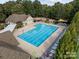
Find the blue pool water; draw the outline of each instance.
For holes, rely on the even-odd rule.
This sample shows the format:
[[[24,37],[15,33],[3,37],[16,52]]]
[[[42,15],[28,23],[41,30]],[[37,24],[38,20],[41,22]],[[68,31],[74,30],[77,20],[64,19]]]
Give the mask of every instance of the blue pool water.
[[[34,29],[33,27],[33,29],[21,34],[21,35],[18,36],[19,38],[37,47],[39,46],[51,35],[59,28],[57,27],[52,25],[51,27],[51,25],[41,24],[37,24],[36,24]]]

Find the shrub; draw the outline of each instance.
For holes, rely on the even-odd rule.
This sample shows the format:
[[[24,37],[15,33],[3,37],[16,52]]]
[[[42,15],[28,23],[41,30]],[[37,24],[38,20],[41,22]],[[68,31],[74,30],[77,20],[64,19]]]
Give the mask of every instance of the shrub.
[[[24,26],[23,25],[22,22],[18,22],[16,28],[20,28]]]
[[[0,26],[0,30],[4,29],[5,26],[6,25],[1,23]]]

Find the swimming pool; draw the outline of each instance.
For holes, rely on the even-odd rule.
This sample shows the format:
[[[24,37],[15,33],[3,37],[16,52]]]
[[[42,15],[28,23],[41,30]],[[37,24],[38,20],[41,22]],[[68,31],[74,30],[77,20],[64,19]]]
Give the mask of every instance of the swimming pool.
[[[58,27],[51,25],[41,24],[36,24],[34,29],[33,27],[33,29],[23,33],[18,36],[18,37],[26,42],[27,42],[37,47],[38,47],[50,36],[58,29]]]

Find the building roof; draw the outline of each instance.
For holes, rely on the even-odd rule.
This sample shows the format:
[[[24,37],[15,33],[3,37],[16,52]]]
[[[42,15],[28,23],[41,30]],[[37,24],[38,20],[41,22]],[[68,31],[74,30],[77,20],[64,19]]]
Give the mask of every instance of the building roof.
[[[39,21],[47,21],[45,20],[51,21],[55,21],[55,19],[46,18],[42,17],[35,17],[34,20]]]
[[[29,16],[30,15],[20,14],[13,14],[9,16],[6,20],[6,22],[11,22],[15,23],[25,21]]]
[[[1,33],[0,34],[0,41],[5,42],[12,45],[18,45],[18,43],[14,36],[13,36],[12,32],[8,31],[7,32]]]
[[[18,46],[18,42],[17,41],[13,35],[12,32],[8,31],[7,32],[1,33],[0,34],[0,59],[30,59],[30,55],[26,52],[25,53],[22,49],[21,51],[21,48],[17,47]]]
[[[35,17],[34,20],[39,21],[43,21],[47,20],[47,18],[41,17]]]
[[[19,48],[15,46],[10,45],[6,43],[0,41],[0,59],[30,59],[30,55],[29,54],[24,52],[24,51]]]
[[[67,20],[60,19],[57,21],[62,22],[67,22]]]

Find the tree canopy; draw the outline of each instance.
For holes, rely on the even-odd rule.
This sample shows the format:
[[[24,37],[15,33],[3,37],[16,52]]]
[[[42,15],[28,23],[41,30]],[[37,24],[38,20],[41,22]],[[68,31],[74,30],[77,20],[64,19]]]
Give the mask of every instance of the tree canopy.
[[[63,4],[59,2],[55,3],[55,5],[51,6],[46,5],[42,5],[39,0],[32,1],[30,0],[17,0],[15,1],[9,1],[3,4],[0,4],[0,13],[1,13],[5,15],[7,17],[13,13],[21,13],[30,14],[34,17],[42,17],[53,18],[57,20],[61,18],[69,21],[70,23],[72,19],[72,18],[77,11],[78,11],[79,7],[79,1],[77,0],[75,0],[69,3]],[[4,20],[5,22],[5,19]]]
[[[71,24],[70,24],[68,29],[63,37],[60,41],[58,48],[57,47],[55,58],[60,59],[76,59],[77,57],[77,53],[79,48],[78,44],[77,40],[78,42],[79,30],[79,12],[77,12],[73,18],[73,20]],[[74,57],[73,55],[74,53]],[[68,53],[70,54],[67,54]]]

